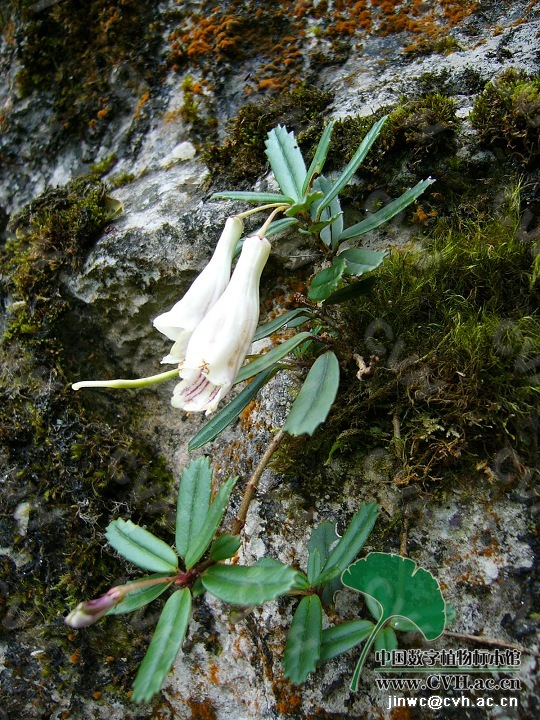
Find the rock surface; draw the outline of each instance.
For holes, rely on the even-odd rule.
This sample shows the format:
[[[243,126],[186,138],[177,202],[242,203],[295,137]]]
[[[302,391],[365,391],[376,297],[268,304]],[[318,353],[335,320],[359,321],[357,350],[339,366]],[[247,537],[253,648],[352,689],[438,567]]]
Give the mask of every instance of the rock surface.
[[[511,66],[538,76],[540,19],[536,2],[481,2],[456,16],[463,3],[402,3],[419,8],[406,17],[432,17],[426,31],[384,31],[396,3],[371,3],[371,26],[339,35],[328,29],[359,20],[344,3],[297,3],[286,21],[280,5],[275,16],[293,30],[303,21],[302,35],[289,41],[300,50],[270,84],[265,63],[283,61],[281,35],[254,43],[260,53],[215,51],[214,63],[188,47],[179,66],[171,60],[173,29],[187,30],[198,12],[214,17],[204,3],[188,4],[178,20],[176,3],[154,4],[160,42],[153,80],[118,63],[105,69],[119,109],[79,136],[62,131],[53,93],[40,87],[24,93],[18,84],[28,19],[14,11],[1,39],[0,68],[6,82],[0,86],[0,214],[7,219],[49,187],[63,184],[115,156],[98,174],[116,187],[109,190],[124,209],[85,251],[79,267],[62,269],[59,292],[71,302],[67,351],[74,355],[61,374],[50,359],[30,361],[20,346],[2,356],[4,383],[25,372],[23,394],[33,392],[43,416],[68,448],[62,461],[73,484],[73,497],[57,512],[77,514],[83,544],[92,536],[96,555],[103,551],[103,531],[111,517],[123,516],[154,523],[171,540],[175,489],[190,456],[186,445],[205,420],[170,408],[171,385],[129,393],[126,402],[101,391],[84,403],[96,403],[110,426],[110,446],[101,471],[117,479],[102,505],[93,505],[100,475],[87,484],[77,482],[78,468],[66,465],[74,437],[86,432],[73,420],[67,383],[77,380],[77,360],[82,372],[136,377],[155,374],[170,343],[153,329],[151,319],[175,303],[208,260],[226,218],[241,205],[209,199],[212,176],[202,146],[226,140],[232,119],[249,99],[266,105],[290,81],[286,69],[295,66],[298,79],[334,93],[325,117],[363,117],[417,94],[431,82],[456,103],[457,116],[464,122],[456,137],[456,155],[478,179],[511,172],[497,161],[497,148],[482,148],[468,118],[483,84]],[[0,718],[163,718],[229,720],[426,717],[422,709],[390,710],[390,692],[377,689],[374,665],[365,669],[359,693],[348,691],[358,654],[355,650],[325,664],[299,688],[283,678],[282,660],[286,633],[295,606],[283,599],[258,607],[233,625],[228,608],[208,595],[197,604],[187,640],[161,693],[147,706],[133,706],[126,694],[155,624],[156,612],[138,613],[133,624],[109,617],[93,642],[94,627],[69,636],[60,619],[62,603],[83,597],[63,585],[63,572],[50,565],[50,578],[39,575],[44,551],[35,528],[56,528],[53,485],[41,481],[39,465],[32,485],[17,489],[17,477],[27,477],[29,450],[44,434],[22,438],[20,427],[16,438],[6,433],[1,549],[6,571],[0,585],[5,613],[0,648],[3,673]],[[249,515],[239,555],[241,565],[266,555],[306,568],[308,536],[316,523],[329,518],[343,526],[364,500],[381,504],[380,526],[364,550],[404,552],[437,577],[457,616],[450,631],[484,636],[528,651],[521,656],[521,690],[502,694],[519,698],[518,708],[439,708],[432,718],[536,718],[540,709],[537,676],[538,640],[537,469],[514,454],[479,457],[476,477],[463,477],[454,491],[425,483],[411,501],[384,462],[389,444],[374,437],[373,447],[335,455],[313,471],[320,484],[309,489],[292,472],[266,471]],[[207,453],[214,463],[216,481],[238,473],[245,482],[275,428],[282,424],[298,383],[282,372],[265,389],[239,422],[195,455]],[[291,286],[287,264],[277,255],[263,275],[263,314],[282,307]],[[52,592],[59,586],[55,621],[32,608],[32,574]],[[169,480],[150,476],[141,458],[124,437],[115,443],[116,427],[143,440],[148,466],[164,458]],[[365,239],[367,244],[408,245],[417,228],[398,225]],[[344,590],[337,598],[337,612],[342,619],[368,616],[356,594]],[[81,579],[81,592],[95,597],[107,585],[96,560],[93,580]],[[428,647],[484,647],[458,637],[443,636]],[[406,187],[421,178],[404,162],[394,173]],[[260,5],[231,3],[231,16],[248,19]],[[253,180],[258,190],[274,187],[267,169]],[[115,577],[109,552],[106,573],[109,584],[130,568],[120,565]],[[76,540],[66,538],[67,555],[77,553],[77,527],[71,528]],[[404,638],[405,647],[427,647],[417,635]],[[536,219],[532,216],[522,230],[535,238]],[[36,12],[39,21],[58,9],[52,4]],[[8,314],[22,298],[5,294]],[[114,650],[105,636],[116,629],[121,628]],[[10,441],[26,448],[15,460]],[[231,521],[240,497],[235,497],[225,522]],[[534,165],[526,179],[539,183]],[[441,128],[427,125],[424,134],[437,134]],[[87,344],[76,345],[79,331]],[[341,381],[354,382],[354,372]],[[17,591],[19,575],[25,590]]]

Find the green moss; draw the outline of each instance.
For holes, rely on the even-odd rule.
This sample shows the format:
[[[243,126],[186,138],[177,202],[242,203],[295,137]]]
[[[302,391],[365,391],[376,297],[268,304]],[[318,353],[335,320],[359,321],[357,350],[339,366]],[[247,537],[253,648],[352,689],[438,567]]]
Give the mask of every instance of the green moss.
[[[36,677],[38,685],[45,674],[54,676],[54,687],[62,687],[68,676],[86,696],[112,682],[121,693],[127,689],[134,667],[108,667],[105,656],[123,657],[147,644],[146,629],[115,618],[113,632],[102,630],[85,638],[76,634],[69,640],[70,631],[61,622],[68,609],[81,600],[97,596],[119,578],[134,571],[104,548],[103,536],[108,522],[120,514],[148,526],[165,539],[171,539],[169,503],[173,479],[165,463],[137,429],[138,409],[128,392],[119,404],[116,396],[76,393],[69,386],[88,362],[114,374],[114,356],[101,334],[91,308],[77,302],[66,291],[62,277],[76,271],[111,213],[104,185],[85,178],[47,192],[25,207],[10,225],[15,233],[0,254],[0,274],[5,307],[3,344],[0,350],[0,440],[3,460],[11,470],[2,487],[3,511],[0,521],[1,543],[26,563],[17,574],[11,562],[4,577],[8,609],[16,620],[7,641],[14,650],[12,681],[17,688],[17,675]],[[43,661],[32,659],[16,649],[28,634],[48,648]],[[12,517],[22,501],[30,504],[30,520],[26,534],[18,534]],[[81,650],[81,665],[72,658],[75,650]]]
[[[362,166],[361,173],[374,173],[380,168],[381,174],[388,170],[389,164],[395,165],[401,163],[405,158],[412,169],[429,159],[432,167],[438,156],[454,154],[456,149],[455,134],[459,126],[459,121],[455,113],[455,104],[453,100],[439,93],[430,93],[411,100],[403,98],[394,108],[382,109],[372,116],[366,117],[353,116],[337,121],[328,158],[331,167],[340,168],[350,160],[373,123],[383,115],[388,113],[388,118],[375,144]]]
[[[267,160],[264,150],[267,133],[278,124],[286,125],[289,130],[294,130],[301,145],[303,133],[307,134],[305,130],[318,128],[319,137],[323,123],[323,112],[332,100],[331,93],[313,89],[299,88],[264,103],[249,103],[243,106],[235,118],[228,124],[228,137],[222,146],[213,145],[205,149],[204,158],[210,169],[213,186],[230,189],[253,182],[264,170]],[[312,135],[318,135],[316,129]]]
[[[325,481],[330,471],[332,454],[348,454],[350,467],[357,467],[361,483],[370,452],[381,447],[390,466],[383,475],[398,484],[422,483],[432,491],[441,484],[463,483],[463,478],[485,478],[487,484],[493,480],[482,472],[502,448],[513,447],[523,467],[535,467],[536,441],[530,438],[538,403],[540,340],[540,287],[533,277],[535,259],[530,245],[519,240],[520,186],[511,191],[496,218],[477,211],[477,219],[438,222],[424,249],[394,250],[377,272],[378,282],[371,294],[346,304],[339,318],[328,310],[326,330],[337,322],[341,336],[334,345],[342,364],[341,390],[328,421],[314,437],[288,443],[281,452],[278,468],[295,476],[310,494],[314,483],[325,494]],[[373,365],[373,372],[359,379],[355,354]]]
[[[17,80],[21,91],[28,94],[35,90],[43,91],[52,96],[57,119],[67,129],[84,134],[87,130],[102,131],[114,114],[127,108],[111,77],[120,73],[119,83],[124,85],[133,83],[133,70],[139,76],[138,81],[154,82],[156,77],[156,53],[160,38],[160,29],[155,20],[158,3],[138,0],[124,0],[120,3],[110,0],[91,0],[87,2],[69,1],[55,4],[45,10],[37,13],[30,8],[22,11],[24,43],[20,43],[20,58],[23,65]],[[125,79],[120,77],[125,67]]]
[[[112,153],[106,157],[102,160],[96,163],[90,165],[90,174],[93,179],[98,180],[111,171],[118,161],[118,159],[115,153]]]
[[[529,164],[537,163],[540,153],[540,135],[539,128],[540,106],[540,78],[516,69],[510,68],[486,85],[482,93],[478,96],[471,114],[471,122],[478,132],[481,142],[492,148],[501,148],[512,157]]]
[[[412,44],[404,49],[404,54],[412,58],[427,55],[436,54],[447,55],[464,49],[455,37],[447,36],[442,38],[436,39],[423,38],[417,42]]]

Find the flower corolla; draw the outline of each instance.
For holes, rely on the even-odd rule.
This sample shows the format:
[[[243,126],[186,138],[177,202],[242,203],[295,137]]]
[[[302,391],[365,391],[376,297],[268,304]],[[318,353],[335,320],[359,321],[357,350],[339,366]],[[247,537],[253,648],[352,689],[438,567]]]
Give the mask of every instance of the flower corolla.
[[[192,333],[186,352],[185,359],[179,370],[181,381],[175,388],[171,402],[173,406],[188,411],[204,411],[207,415],[213,412],[220,401],[230,389],[250,347],[257,326],[259,315],[259,287],[260,277],[272,247],[266,238],[256,235],[247,238],[244,242],[241,255],[229,283],[218,302],[208,312]]]
[[[183,297],[168,311],[155,318],[153,322],[154,327],[174,342],[171,352],[160,362],[164,363],[179,364],[184,358],[189,341],[193,332],[211,308],[221,296],[226,288],[230,278],[232,258],[235,248],[243,232],[243,222],[239,217],[233,216],[227,219],[224,229],[215,249],[213,256],[202,272],[197,277]]]
[[[96,622],[104,616],[123,599],[125,592],[124,587],[116,587],[111,589],[104,595],[96,599],[82,602],[64,618],[64,622],[72,628],[79,629],[90,625]]]

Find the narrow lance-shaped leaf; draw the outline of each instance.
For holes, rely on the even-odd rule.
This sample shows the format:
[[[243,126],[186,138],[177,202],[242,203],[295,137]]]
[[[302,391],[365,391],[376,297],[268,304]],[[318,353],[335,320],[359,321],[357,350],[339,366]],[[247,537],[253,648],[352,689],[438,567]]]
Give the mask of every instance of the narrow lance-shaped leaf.
[[[336,120],[331,120],[326,126],[322,133],[321,138],[318,144],[312,161],[307,173],[302,189],[302,195],[305,195],[314,176],[321,174],[328,152],[331,138]]]
[[[264,204],[277,203],[281,203],[285,204],[294,202],[292,198],[282,194],[261,192],[245,191],[225,191],[212,194],[211,199],[223,199],[236,200],[244,202],[250,202]]]
[[[339,385],[339,364],[337,358],[333,352],[329,351],[318,358],[312,366],[292,406],[283,428],[284,431],[291,435],[296,436],[306,433],[312,435],[315,430],[327,417],[336,396]]]
[[[266,323],[258,327],[253,339],[254,342],[271,335],[278,330],[287,325],[294,319],[304,317],[304,321],[308,320],[311,313],[308,309],[302,308],[298,308],[288,311]]]
[[[360,222],[348,228],[342,232],[339,238],[339,242],[362,235],[378,227],[391,219],[402,211],[422,194],[427,187],[436,181],[430,177],[428,179],[421,181],[404,193],[398,198],[374,213]]]
[[[208,457],[201,457],[192,461],[183,471],[178,493],[176,523],[176,547],[182,559],[186,556],[191,544],[198,535],[205,521],[210,503],[212,490],[212,471]]]
[[[319,215],[325,207],[327,207],[332,201],[350,181],[361,164],[381,131],[384,124],[388,116],[385,116],[376,122],[367,134],[356,152],[337,180],[333,185],[332,190],[326,194],[318,208]]]
[[[317,595],[309,595],[302,599],[296,610],[288,633],[284,656],[284,675],[293,683],[298,685],[305,681],[309,673],[315,669],[320,656],[320,651],[322,632],[322,609],[320,600]]]
[[[326,208],[320,213],[320,220],[327,220],[335,217],[330,226],[322,229],[320,233],[320,237],[325,244],[335,250],[338,244],[340,236],[343,230],[343,216],[340,202],[337,195]],[[329,194],[333,187],[333,183],[324,176],[320,176],[313,185],[323,192],[323,196]],[[312,218],[318,218],[318,208],[320,202],[313,204],[312,211]]]
[[[188,589],[179,589],[167,601],[161,614],[149,647],[139,669],[137,676],[134,682],[132,698],[135,702],[149,701],[155,693],[159,691],[174,661],[184,639],[189,621],[191,609],[191,596]]]
[[[261,372],[266,370],[277,363],[288,355],[300,344],[312,337],[312,334],[308,332],[301,332],[273,348],[267,352],[257,357],[241,368],[235,380],[235,384],[243,381]]]
[[[151,602],[161,595],[173,582],[161,583],[146,587],[138,588],[129,593],[118,604],[108,611],[108,615],[122,614],[134,611],[143,607]],[[156,580],[167,575],[164,573],[159,573],[127,583],[133,585],[152,580]]]
[[[191,540],[189,549],[185,559],[186,568],[191,569],[202,556],[209,546],[216,531],[220,524],[232,490],[238,479],[237,477],[231,477],[221,485],[209,509],[202,526],[199,531],[198,535]]]
[[[377,651],[385,650],[389,652],[397,649],[398,643],[396,635],[393,629],[388,626],[379,631],[379,633],[375,636],[374,645],[374,650]]]
[[[331,521],[324,521],[313,529],[308,544],[308,550],[310,554],[317,549],[321,560],[322,567],[326,562],[329,554],[332,548],[336,545],[340,538],[336,531],[336,523]]]
[[[285,196],[293,198],[297,203],[302,197],[302,189],[306,174],[306,167],[300,150],[293,132],[288,132],[286,127],[279,125],[269,132],[266,142],[266,154],[277,182]]]
[[[431,573],[417,566],[414,561],[400,556],[384,553],[370,553],[367,557],[357,561],[342,574],[343,584],[377,601],[381,608],[381,615],[370,637],[364,646],[351,683],[351,690],[356,690],[359,677],[369,650],[377,635],[389,619],[397,616],[412,621],[428,640],[436,639],[445,629],[445,603],[438,583]]]
[[[105,535],[110,545],[129,561],[145,569],[155,572],[175,572],[178,565],[178,558],[173,549],[164,542],[145,529],[131,522],[119,518],[108,525]]]
[[[359,644],[369,637],[374,627],[374,623],[366,620],[354,620],[329,628],[323,629],[322,636],[320,658],[320,662],[329,660],[345,652]]]
[[[268,370],[262,372],[227,405],[212,417],[191,440],[188,445],[188,450],[191,451],[201,447],[212,440],[216,437],[237,418],[244,409],[251,401],[264,384],[270,380],[279,368],[274,366]]]
[[[232,604],[245,606],[258,605],[276,598],[289,592],[296,580],[297,574],[294,569],[280,563],[278,567],[274,564],[270,567],[256,564],[250,567],[246,567],[234,565],[215,565],[206,570],[202,576],[202,582],[207,591],[224,601]]]

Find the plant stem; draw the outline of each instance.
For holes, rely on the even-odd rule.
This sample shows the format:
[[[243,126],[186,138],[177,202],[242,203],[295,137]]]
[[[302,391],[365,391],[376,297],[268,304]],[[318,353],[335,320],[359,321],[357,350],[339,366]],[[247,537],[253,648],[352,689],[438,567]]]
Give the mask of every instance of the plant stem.
[[[233,535],[238,535],[244,526],[250,504],[254,497],[261,477],[273,454],[278,448],[284,437],[285,432],[281,428],[272,439],[246,486],[240,509],[235,520],[231,533]]]
[[[144,378],[132,379],[124,379],[88,381],[84,381],[78,382],[72,385],[73,390],[78,390],[82,388],[93,387],[102,387],[122,389],[129,388],[137,388],[144,387],[171,379],[178,376],[178,368],[155,375]]]
[[[269,216],[263,225],[255,234],[260,237],[264,237],[275,215],[289,207],[289,205],[283,204],[277,207],[273,211]]]
[[[270,209],[275,208],[280,208],[282,209],[290,206],[283,203],[273,203],[261,206],[256,208],[245,211],[236,215],[239,219],[243,219],[259,212]]]

